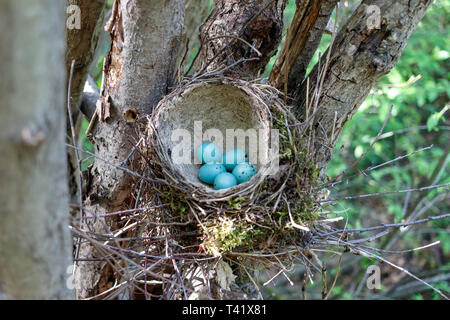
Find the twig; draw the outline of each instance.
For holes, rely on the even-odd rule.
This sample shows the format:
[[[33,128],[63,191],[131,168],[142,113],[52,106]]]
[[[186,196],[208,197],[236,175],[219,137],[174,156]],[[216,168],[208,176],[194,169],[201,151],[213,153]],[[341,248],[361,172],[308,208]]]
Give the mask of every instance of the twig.
[[[435,146],[433,145],[429,145],[431,146],[426,147],[398,157],[374,166],[361,170],[363,174],[364,173],[371,172],[369,171],[375,170],[403,159],[411,156],[417,153],[424,151],[429,150]],[[332,182],[333,183],[328,182],[322,185],[321,188],[325,186],[326,187],[332,187],[349,179],[351,179],[359,175],[360,174],[354,174],[338,181]]]
[[[425,187],[410,189],[392,191],[375,193],[369,194],[365,194],[334,199],[328,200],[322,200],[317,202],[322,203],[326,203],[340,201],[345,200],[358,199],[370,197],[374,197],[384,195],[401,193],[412,192],[416,192],[446,187],[450,186],[450,182],[445,184],[435,185]]]
[[[211,58],[201,70],[201,71],[197,73],[198,75],[204,73],[212,62],[223,53],[233,44],[235,43],[236,39],[234,39],[230,41],[230,42]],[[248,20],[244,26],[243,26],[238,35],[241,36],[251,22],[255,19],[266,9],[275,1],[273,0],[269,0],[268,3],[253,16]]]
[[[95,154],[91,152],[75,146],[68,144],[65,145],[69,147],[80,151],[90,155],[100,160],[113,167],[121,170],[129,174],[149,182],[156,183],[164,184],[169,186],[180,191],[183,191],[183,189],[173,185],[168,182],[164,180],[158,179],[154,179],[143,176],[142,175],[135,172],[124,167],[113,163],[107,160],[103,159]]]
[[[69,121],[71,128],[71,132],[72,144],[76,146],[76,137],[73,118],[71,107],[71,96],[72,84],[75,62],[75,60],[72,60],[71,65],[69,77],[69,81],[67,95],[67,108]],[[76,158],[77,164],[77,168],[79,176],[78,188],[80,208],[79,209],[79,216],[80,220],[83,216],[82,197],[82,188],[81,184],[82,184],[81,162],[78,150],[74,150]],[[75,259],[78,259],[79,258],[80,244],[80,239],[77,239],[75,255]],[[78,265],[78,262],[75,260],[74,262],[74,267]]]
[[[383,132],[384,129],[392,113],[393,107],[393,105],[391,105],[389,112],[377,136],[374,140],[362,155],[352,164],[346,169],[336,176],[337,177],[332,178],[330,182],[334,182],[335,181],[342,176],[347,172],[350,170],[360,162],[372,148],[375,143],[376,143]]]
[[[449,218],[450,217],[450,213],[445,214],[437,216],[431,216],[427,218],[422,219],[409,222],[396,223],[390,224],[385,224],[377,226],[364,228],[352,229],[341,229],[333,231],[326,235],[330,235],[342,232],[363,232],[384,229],[391,228],[395,228],[409,225],[413,225],[427,222],[432,221]]]

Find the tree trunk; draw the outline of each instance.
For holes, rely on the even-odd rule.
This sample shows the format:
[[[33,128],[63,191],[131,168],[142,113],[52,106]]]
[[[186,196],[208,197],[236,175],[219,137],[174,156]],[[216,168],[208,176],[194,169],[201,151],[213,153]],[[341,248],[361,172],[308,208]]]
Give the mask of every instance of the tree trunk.
[[[93,140],[98,157],[90,171],[91,181],[87,182],[88,187],[86,203],[88,216],[130,208],[136,205],[133,195],[135,184],[128,173],[110,166],[104,160],[120,165],[127,157],[137,142],[135,123],[129,119],[127,115],[138,118],[150,114],[153,108],[167,92],[173,80],[178,47],[182,37],[185,3],[181,0],[115,0],[111,19],[106,26],[111,33],[112,45],[105,62],[104,80],[102,96],[102,105],[94,131]],[[112,285],[113,279],[112,270],[106,262],[79,261],[75,276],[77,294],[77,298],[87,298],[102,292]],[[97,219],[93,222],[87,222],[82,227],[101,233],[107,233],[117,227],[117,222],[112,218],[107,220]],[[80,259],[89,259],[101,257],[101,253],[97,251],[91,243],[83,243],[80,249]],[[126,166],[132,163],[131,159],[122,164]]]
[[[198,47],[200,43],[199,34],[199,28],[201,24],[208,14],[209,0],[186,0],[185,9],[185,16],[183,38],[178,54],[177,63],[177,67],[180,67],[177,71],[178,76],[182,77],[184,73],[184,67],[188,62],[194,51]]]
[[[65,139],[65,65],[64,61],[65,45],[64,29],[66,20],[65,3],[57,1],[41,1],[11,0],[0,2],[0,25],[3,31],[0,36],[0,53],[2,77],[0,81],[1,106],[0,111],[0,182],[1,186],[0,201],[2,221],[0,225],[0,291],[14,299],[69,299],[74,296],[67,286],[71,263],[71,243],[69,233],[69,216],[64,139]]]

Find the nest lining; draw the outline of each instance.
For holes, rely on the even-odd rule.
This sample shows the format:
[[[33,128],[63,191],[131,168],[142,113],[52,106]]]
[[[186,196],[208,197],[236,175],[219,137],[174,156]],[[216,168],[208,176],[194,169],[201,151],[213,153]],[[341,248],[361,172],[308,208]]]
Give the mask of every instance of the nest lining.
[[[258,141],[269,157],[270,131],[271,126],[269,121],[270,113],[268,106],[255,96],[247,86],[225,83],[206,83],[202,82],[177,90],[162,100],[154,110],[152,118],[149,122],[151,139],[150,143],[156,151],[158,160],[166,176],[174,183],[183,185],[190,193],[195,195],[199,198],[205,197],[218,199],[235,194],[245,194],[250,192],[263,181],[270,169],[273,162],[265,162],[257,161],[252,163],[258,168],[258,173],[249,181],[225,190],[215,190],[210,186],[200,181],[198,177],[198,170],[201,166],[195,156],[196,150],[202,142],[202,133],[206,133],[208,129],[216,129],[220,131],[224,140],[222,145],[213,140],[225,154],[227,150],[227,129],[240,129],[244,131],[251,129],[256,129]],[[173,163],[172,158],[172,152],[180,140],[172,141],[172,132],[177,129],[184,129],[189,131],[191,138],[190,163]],[[244,148],[250,155],[249,139],[246,139]],[[194,124],[201,121],[202,125],[201,130],[194,130]]]

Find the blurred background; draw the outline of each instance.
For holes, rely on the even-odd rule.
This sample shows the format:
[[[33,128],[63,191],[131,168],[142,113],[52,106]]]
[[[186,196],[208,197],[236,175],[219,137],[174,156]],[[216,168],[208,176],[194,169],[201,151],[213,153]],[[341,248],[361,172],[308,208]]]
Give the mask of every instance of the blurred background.
[[[398,65],[378,83],[359,110],[346,125],[335,148],[333,159],[327,168],[327,176],[334,177],[347,168],[364,153],[377,135],[388,114],[391,104],[395,105],[392,114],[380,138],[357,166],[345,174],[342,182],[329,190],[334,198],[422,187],[450,182],[449,154],[450,136],[448,116],[450,88],[449,82],[450,76],[450,0],[437,0],[412,35]],[[370,244],[381,249],[395,251],[420,247],[438,241],[442,243],[426,249],[403,253],[382,253],[385,258],[410,271],[442,291],[450,291],[450,247],[449,220],[445,219],[414,226],[401,232],[397,229]],[[338,277],[329,299],[442,299],[439,295],[399,270],[371,259],[346,254],[340,264]],[[429,191],[401,193],[344,201],[329,209],[339,213],[334,216],[343,216],[349,228],[358,228],[419,219],[429,216],[450,213],[450,190],[443,188]],[[279,277],[265,287],[263,293],[267,299],[301,299],[303,271],[299,266],[288,273],[289,278]],[[108,38],[105,32],[100,38],[99,47],[90,73],[100,87],[101,81],[101,71],[104,57],[109,47]],[[381,272],[381,289],[369,290],[366,285],[367,269],[369,265],[379,265]],[[332,253],[322,253],[321,260],[326,261],[329,281],[336,275],[339,256]],[[341,1],[338,24],[339,28],[361,1]],[[318,273],[313,284],[307,282],[307,299],[321,299],[321,281]],[[289,0],[285,12],[285,30],[295,13],[295,0]],[[318,52],[324,53],[330,42],[332,36],[324,34]],[[367,169],[399,157],[403,157],[396,161],[372,170]],[[275,60],[274,55],[262,76],[267,77]],[[82,137],[84,149],[94,151],[86,137]],[[199,48],[193,48],[189,53],[191,62]],[[82,165],[85,170],[91,159],[86,158]],[[318,56],[317,52],[309,68],[317,62]],[[261,283],[271,275],[262,275]],[[86,119],[83,125],[85,130],[89,123]]]

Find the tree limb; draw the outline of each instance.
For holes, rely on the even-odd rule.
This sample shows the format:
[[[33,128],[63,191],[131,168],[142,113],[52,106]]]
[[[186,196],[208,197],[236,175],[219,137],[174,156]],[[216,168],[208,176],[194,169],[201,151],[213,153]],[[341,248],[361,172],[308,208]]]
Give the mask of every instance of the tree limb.
[[[286,71],[288,69],[288,79],[287,92],[292,93],[300,86],[303,81],[307,68],[318,46],[334,8],[338,1],[336,0],[308,0],[306,1],[300,1],[295,13],[291,24],[288,29],[285,41],[271,72],[269,80],[270,84],[282,91],[284,90]]]
[[[231,64],[242,59],[257,58],[245,62],[228,71],[246,77],[257,75],[266,65],[269,60],[275,53],[281,39],[283,24],[282,18],[286,0],[268,0],[264,1],[256,0],[247,1],[233,0],[220,0],[215,2],[208,19],[200,27],[201,46],[199,54],[200,59],[195,67],[198,72],[212,71]],[[248,46],[234,37],[230,40],[229,36],[241,38],[253,46]],[[258,49],[257,53],[254,48]]]
[[[367,96],[372,88],[382,76],[388,73],[396,64],[412,32],[422,18],[433,1],[429,0],[412,1],[404,0],[395,1],[377,0],[373,1],[365,0],[356,10],[336,37],[331,53],[328,66],[318,102],[318,108],[312,126],[315,138],[314,151],[315,160],[320,169],[324,169],[331,158],[332,151],[345,123],[350,119]],[[307,111],[306,100],[308,85],[304,82],[299,93],[296,97],[298,114],[304,119]],[[317,64],[310,75],[310,83],[316,83],[319,71]],[[315,93],[314,85],[309,87],[309,97],[314,97]],[[321,60],[320,65],[325,66],[328,51]]]

